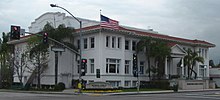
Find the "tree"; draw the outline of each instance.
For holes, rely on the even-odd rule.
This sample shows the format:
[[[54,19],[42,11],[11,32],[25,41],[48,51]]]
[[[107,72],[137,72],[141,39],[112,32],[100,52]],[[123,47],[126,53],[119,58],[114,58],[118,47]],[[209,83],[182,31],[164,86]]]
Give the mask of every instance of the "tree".
[[[0,56],[0,57],[1,73],[1,75],[0,73],[1,79],[0,86],[3,87],[7,88],[12,84],[13,80],[13,66],[12,68],[13,64],[12,66],[13,62],[13,59],[11,59],[13,54],[13,46],[12,46],[8,44],[7,44],[9,36],[10,33],[6,34],[3,31],[2,36],[3,41],[1,41]]]
[[[137,52],[139,52],[145,48],[146,48],[145,54],[147,59],[148,65],[148,71],[147,69],[149,76],[148,74],[150,81],[151,79],[151,72],[156,73],[157,71],[157,77],[160,78],[164,75],[164,71],[165,59],[168,55],[169,56],[171,51],[166,42],[159,39],[155,39],[150,37],[146,37],[142,39],[138,42],[137,47]],[[153,58],[155,59],[155,65],[158,65],[153,67],[158,67],[156,68],[150,68],[154,66],[151,65],[150,59]]]
[[[20,84],[24,84],[22,83],[23,75],[26,71],[28,66],[28,62],[26,61],[28,58],[28,53],[29,52],[18,49],[16,50],[15,48],[15,56],[16,56],[14,60],[14,64],[15,62],[14,66],[14,70],[17,75],[20,82]]]
[[[216,65],[215,65],[213,60],[209,60],[209,66],[214,67],[216,67]]]
[[[184,66],[186,67],[187,65],[188,69],[188,78],[191,79],[192,75],[193,72],[195,75],[194,79],[195,78],[196,79],[197,78],[197,74],[195,70],[194,72],[194,68],[197,62],[204,63],[204,58],[203,57],[199,57],[198,54],[198,52],[194,51],[193,51],[190,49],[188,49],[187,52],[187,54],[184,58]]]
[[[164,75],[164,70],[165,60],[167,56],[171,56],[170,55],[171,50],[169,46],[168,48],[167,42],[157,39],[152,43],[151,51],[151,55],[155,60],[155,65],[158,65],[154,67],[157,67],[157,78],[159,78],[159,79],[163,77]]]
[[[151,69],[150,65],[151,67],[150,58],[150,54],[151,50],[150,52],[151,49],[150,49],[152,45],[151,40],[152,42],[152,38],[150,37],[146,37],[142,39],[137,43],[137,53],[139,53],[139,52],[144,50],[145,47],[145,55],[147,59],[148,65],[148,75],[150,81],[151,79]]]
[[[48,41],[50,42],[48,44],[44,44],[41,42],[41,38],[43,37],[36,36],[32,36],[34,37],[30,38],[28,43],[30,52],[29,56],[31,60],[32,63],[35,67],[33,71],[37,73],[38,87],[39,88],[40,88],[40,84],[41,72],[42,74],[47,65],[48,60],[47,59],[49,55],[48,54],[48,49],[50,45],[60,46],[52,41]],[[64,44],[69,46],[71,48],[75,50],[76,50],[75,46],[72,44],[73,39],[73,35],[74,29],[66,27],[64,26],[66,25],[59,25],[57,29],[54,28],[48,23],[44,26],[43,31],[42,31],[36,34],[48,33],[48,37],[51,38],[52,38]]]

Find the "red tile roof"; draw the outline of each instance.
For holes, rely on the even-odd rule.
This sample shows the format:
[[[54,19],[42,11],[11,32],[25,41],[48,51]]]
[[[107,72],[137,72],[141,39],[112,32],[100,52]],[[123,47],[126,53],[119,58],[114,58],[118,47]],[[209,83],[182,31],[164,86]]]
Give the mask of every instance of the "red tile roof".
[[[187,39],[176,37],[166,35],[162,34],[147,32],[142,31],[138,30],[125,28],[121,26],[120,25],[119,30],[131,32],[135,32],[136,35],[147,36],[155,38],[158,38],[172,41],[184,43],[198,45],[204,45],[210,47],[215,47],[215,45],[211,43],[204,41],[200,40],[196,40],[195,38],[195,40]],[[91,26],[82,28],[83,31],[87,31],[96,29],[100,29],[101,28],[100,25],[93,25],[95,26]],[[78,31],[79,31],[79,29],[75,30]],[[103,26],[102,28],[104,28]]]

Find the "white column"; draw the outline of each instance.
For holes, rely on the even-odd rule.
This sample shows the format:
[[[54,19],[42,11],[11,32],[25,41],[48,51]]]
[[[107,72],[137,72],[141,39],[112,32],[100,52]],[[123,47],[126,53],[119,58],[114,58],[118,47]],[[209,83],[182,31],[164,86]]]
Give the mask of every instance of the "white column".
[[[168,78],[168,73],[167,60],[167,56],[165,59],[165,76],[167,80]]]
[[[182,72],[181,70],[181,75],[184,76],[184,60],[185,59],[181,58],[181,68]]]

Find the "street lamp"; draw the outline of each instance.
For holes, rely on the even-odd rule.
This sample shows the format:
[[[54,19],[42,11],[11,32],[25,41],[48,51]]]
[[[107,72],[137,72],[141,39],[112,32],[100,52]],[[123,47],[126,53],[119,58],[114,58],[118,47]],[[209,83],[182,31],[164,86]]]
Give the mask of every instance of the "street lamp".
[[[81,57],[82,51],[82,34],[81,33],[82,29],[81,31],[82,27],[82,21],[81,21],[70,13],[69,11],[62,7],[54,4],[50,4],[51,7],[55,7],[60,8],[64,10],[68,13],[78,22],[79,22],[80,26],[80,30],[79,28],[80,32],[79,34],[80,38],[80,49],[79,54],[80,62],[79,60],[80,65],[79,70],[79,80],[80,84],[82,84],[82,80],[81,75],[82,71],[81,70],[82,64],[81,60],[82,62],[82,55]],[[83,87],[79,87],[79,93],[81,93],[81,88]]]

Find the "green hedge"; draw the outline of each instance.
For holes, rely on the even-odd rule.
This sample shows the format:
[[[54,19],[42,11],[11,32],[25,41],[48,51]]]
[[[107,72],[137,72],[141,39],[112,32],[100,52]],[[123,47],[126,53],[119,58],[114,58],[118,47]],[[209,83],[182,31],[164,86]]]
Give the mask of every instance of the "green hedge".
[[[65,84],[61,82],[59,83],[56,85],[55,84],[54,90],[59,91],[61,91],[65,89]]]
[[[141,89],[142,88],[148,88],[161,89],[166,89],[164,90],[169,89],[170,89],[169,82],[168,80],[151,80],[153,81],[143,82],[140,84]]]

